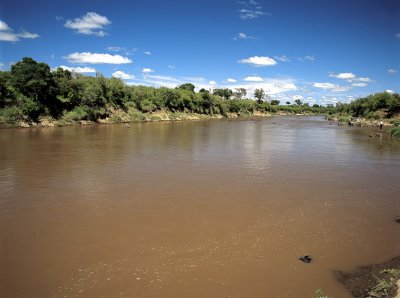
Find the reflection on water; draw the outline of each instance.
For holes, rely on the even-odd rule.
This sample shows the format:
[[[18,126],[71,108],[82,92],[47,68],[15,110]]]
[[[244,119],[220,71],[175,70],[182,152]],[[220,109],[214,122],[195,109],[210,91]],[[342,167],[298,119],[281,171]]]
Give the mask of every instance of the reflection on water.
[[[9,297],[120,296],[167,297],[312,297],[318,288],[335,297],[349,297],[348,293],[333,277],[332,270],[351,270],[360,265],[385,261],[400,252],[400,230],[392,218],[400,214],[399,189],[400,144],[385,137],[368,138],[369,129],[338,127],[315,117],[279,117],[269,119],[242,121],[236,120],[159,123],[125,126],[119,125],[7,130],[0,130],[0,296]],[[309,264],[300,263],[296,258],[309,253],[315,260]]]

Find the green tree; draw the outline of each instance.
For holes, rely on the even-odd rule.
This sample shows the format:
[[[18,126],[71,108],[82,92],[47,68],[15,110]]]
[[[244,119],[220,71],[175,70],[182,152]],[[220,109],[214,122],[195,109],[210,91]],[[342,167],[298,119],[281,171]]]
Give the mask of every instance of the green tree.
[[[25,57],[23,60],[16,63],[12,65],[11,69],[12,79],[13,86],[20,92],[24,95],[32,98],[48,107],[52,108],[52,103],[51,101],[52,97],[51,90],[55,85],[52,74],[48,65],[44,63],[37,63],[34,59]]]
[[[271,100],[271,105],[279,105],[280,103],[280,101],[278,100]]]
[[[244,88],[236,88],[236,92],[234,92],[234,96],[235,98],[240,100],[241,99],[245,98],[245,97],[247,93],[246,89]]]
[[[227,100],[233,95],[233,94],[232,90],[231,90],[227,88],[216,88],[218,89],[214,89],[213,94],[213,95],[217,95]]]
[[[302,105],[303,104],[301,100],[299,99],[297,99],[294,101],[296,105]]]
[[[194,92],[195,88],[195,85],[194,85],[190,83],[184,83],[186,84],[181,84],[178,88],[180,89],[189,91]]]
[[[265,93],[263,89],[261,88],[259,89],[255,89],[254,95],[257,100],[258,103],[262,103],[262,102],[265,97]]]

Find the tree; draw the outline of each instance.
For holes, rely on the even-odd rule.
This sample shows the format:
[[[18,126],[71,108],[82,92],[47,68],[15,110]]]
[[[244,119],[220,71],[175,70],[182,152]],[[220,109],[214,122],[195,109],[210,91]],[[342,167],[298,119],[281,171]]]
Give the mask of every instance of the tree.
[[[288,100],[286,103],[286,105],[290,105],[291,104]]]
[[[180,89],[181,89],[189,91],[194,92],[195,89],[195,85],[194,85],[190,83],[184,83],[186,84],[181,84],[181,85],[177,87]]]
[[[295,105],[302,105],[303,104],[301,100],[300,99],[296,99],[294,102],[297,104]]]
[[[245,97],[247,93],[246,89],[244,88],[236,88],[236,92],[234,92],[234,97],[238,99],[241,99]]]
[[[16,63],[12,65],[11,69],[12,79],[13,86],[20,92],[26,96],[31,97],[38,102],[46,105],[50,105],[51,92],[51,88],[55,85],[52,74],[48,65],[44,63],[37,63],[34,59],[25,57],[23,60]]]
[[[223,98],[228,100],[233,94],[232,90],[231,90],[227,88],[220,89],[218,88],[216,89],[214,89],[213,94],[216,95],[221,96]]]
[[[271,100],[271,105],[279,105],[280,103],[280,101],[278,100]]]
[[[263,89],[261,88],[259,89],[255,89],[254,95],[257,99],[258,103],[261,103],[262,101],[265,97],[265,93]]]

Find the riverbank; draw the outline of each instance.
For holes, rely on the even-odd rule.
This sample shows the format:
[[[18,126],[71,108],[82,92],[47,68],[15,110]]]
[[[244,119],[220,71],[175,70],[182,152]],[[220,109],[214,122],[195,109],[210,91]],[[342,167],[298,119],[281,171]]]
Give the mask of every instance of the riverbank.
[[[339,281],[344,284],[354,297],[369,297],[374,298],[387,297],[400,298],[400,256],[397,256],[389,261],[381,264],[374,264],[360,267],[358,270],[349,273],[338,271],[336,274]]]
[[[85,120],[80,119],[67,114],[58,120],[48,116],[39,117],[38,121],[30,121],[22,120],[12,124],[5,123],[0,122],[0,128],[18,128],[41,127],[48,127],[82,125],[106,124],[127,123],[153,122],[168,121],[199,120],[209,119],[238,118],[244,118],[282,116],[297,116],[318,115],[314,113],[296,113],[279,111],[275,113],[258,111],[258,110],[248,113],[225,113],[224,115],[218,114],[204,114],[184,112],[173,112],[166,110],[148,113],[141,112],[133,108],[130,108],[126,111],[119,109],[114,109],[110,110],[110,117],[100,118],[95,121]]]

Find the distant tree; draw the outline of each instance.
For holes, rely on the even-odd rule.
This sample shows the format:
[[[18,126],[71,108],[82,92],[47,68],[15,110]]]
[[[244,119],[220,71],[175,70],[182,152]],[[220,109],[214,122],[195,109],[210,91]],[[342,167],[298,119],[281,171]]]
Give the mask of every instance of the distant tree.
[[[286,103],[286,105],[290,105],[291,104],[288,100]]]
[[[299,99],[297,99],[294,101],[296,105],[302,105],[303,104],[301,100]]]
[[[317,104],[313,104],[314,109],[315,108],[319,108],[320,106]]]
[[[236,92],[234,92],[234,97],[238,99],[242,99],[246,96],[247,92],[245,88],[236,88]]]
[[[232,90],[231,90],[227,88],[221,88],[223,89],[218,88],[213,90],[213,94],[216,95],[221,96],[223,98],[228,100],[233,94]]]
[[[209,91],[203,88],[202,88],[198,91],[201,93],[209,93]]]
[[[177,87],[180,89],[181,89],[189,91],[194,92],[195,89],[195,85],[194,85],[190,83],[184,83],[186,84],[181,84],[181,85]]]
[[[265,93],[263,89],[261,88],[259,89],[255,89],[254,95],[256,98],[259,104],[260,103],[261,103],[265,97]]]
[[[271,100],[271,105],[279,105],[280,103],[280,101],[278,100]]]

